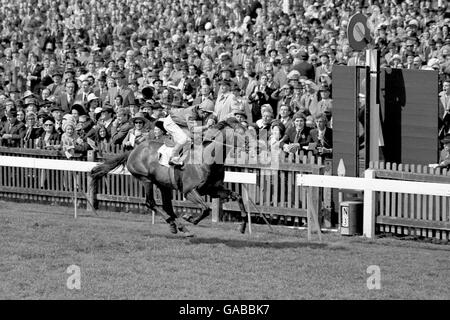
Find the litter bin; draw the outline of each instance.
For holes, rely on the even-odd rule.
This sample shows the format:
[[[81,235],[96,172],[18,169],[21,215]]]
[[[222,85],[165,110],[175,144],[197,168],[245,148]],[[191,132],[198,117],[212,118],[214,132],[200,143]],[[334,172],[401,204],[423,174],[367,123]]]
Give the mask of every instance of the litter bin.
[[[363,201],[346,201],[341,203],[340,204],[340,210],[341,222],[340,231],[341,235],[349,235],[362,234],[363,228]]]

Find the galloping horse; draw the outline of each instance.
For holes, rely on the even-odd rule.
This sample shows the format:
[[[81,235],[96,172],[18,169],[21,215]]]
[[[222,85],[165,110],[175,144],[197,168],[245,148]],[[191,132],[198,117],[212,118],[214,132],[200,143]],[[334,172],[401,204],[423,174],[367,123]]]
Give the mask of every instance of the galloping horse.
[[[148,208],[161,214],[170,227],[171,233],[183,232],[185,236],[193,236],[186,227],[178,221],[172,205],[172,191],[177,190],[182,192],[187,199],[200,205],[202,210],[201,214],[194,217],[190,214],[186,214],[181,217],[195,225],[210,214],[211,210],[201,196],[207,195],[227,201],[231,200],[238,201],[239,206],[243,220],[240,227],[240,232],[245,233],[246,225],[246,212],[242,197],[238,194],[224,187],[224,179],[225,171],[224,166],[225,158],[234,144],[230,145],[225,142],[238,141],[244,129],[236,118],[230,118],[211,127],[205,134],[205,138],[202,143],[198,145],[194,144],[194,148],[190,152],[190,156],[182,169],[160,165],[158,151],[163,143],[149,140],[140,144],[132,150],[107,160],[103,163],[98,165],[91,170],[92,182],[92,187],[96,187],[99,180],[109,172],[124,164],[129,172],[136,178],[143,182],[145,187],[146,200],[145,204]],[[160,188],[162,199],[162,209],[157,206],[153,196],[153,184]]]

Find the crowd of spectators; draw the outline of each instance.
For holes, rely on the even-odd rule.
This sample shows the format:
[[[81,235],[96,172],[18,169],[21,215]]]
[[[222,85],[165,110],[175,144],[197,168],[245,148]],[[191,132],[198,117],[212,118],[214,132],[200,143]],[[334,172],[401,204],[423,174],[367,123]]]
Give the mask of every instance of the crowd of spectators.
[[[233,115],[250,130],[268,132],[269,146],[276,145],[286,153],[294,153],[304,148],[316,147],[315,152],[326,155],[332,152],[333,101],[332,96],[332,71],[334,65],[365,65],[364,52],[353,52],[349,45],[346,33],[349,17],[358,11],[367,14],[373,40],[372,45],[381,51],[381,67],[439,70],[441,116],[444,135],[450,128],[445,116],[450,113],[450,83],[446,81],[450,73],[450,21],[446,1],[407,1],[305,0],[301,1],[277,0],[112,0],[14,1],[0,0],[0,141],[3,146],[14,147],[30,143],[36,148],[61,150],[68,157],[91,149],[106,150],[112,145],[121,145],[129,149],[146,138],[163,139],[165,129],[155,121],[171,110],[194,108],[206,101],[212,103],[214,115],[205,119],[204,128]]]

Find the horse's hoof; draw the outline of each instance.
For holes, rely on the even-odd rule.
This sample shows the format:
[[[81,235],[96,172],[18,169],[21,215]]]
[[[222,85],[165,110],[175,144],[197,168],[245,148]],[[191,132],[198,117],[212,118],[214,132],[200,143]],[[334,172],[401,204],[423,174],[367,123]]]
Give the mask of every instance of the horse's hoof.
[[[246,222],[242,222],[240,227],[240,231],[243,235],[245,233],[246,227],[247,222],[246,224]]]
[[[185,220],[190,223],[194,223],[194,219],[192,215],[190,214],[185,214],[181,217]]]
[[[182,232],[184,237],[192,237],[195,235],[189,231],[185,226],[179,226],[178,229],[181,233]]]
[[[194,234],[188,231],[189,232],[184,232],[183,235],[185,237],[194,237]]]
[[[177,234],[178,230],[177,232],[177,227],[175,223],[176,222],[171,222],[169,225],[170,232],[174,234]]]
[[[210,215],[211,209],[207,210],[206,210],[203,214],[192,221],[193,224],[196,225],[201,221]]]

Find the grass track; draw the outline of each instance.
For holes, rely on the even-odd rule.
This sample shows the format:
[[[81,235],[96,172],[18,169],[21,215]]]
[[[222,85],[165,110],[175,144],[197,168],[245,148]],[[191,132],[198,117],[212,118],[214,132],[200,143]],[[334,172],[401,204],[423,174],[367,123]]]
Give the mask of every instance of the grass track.
[[[167,225],[157,217],[155,225],[151,225],[151,216],[126,213],[99,212],[99,217],[81,210],[78,220],[73,219],[73,208],[0,202],[0,299],[234,299],[450,299],[450,246],[383,238],[372,240],[356,237],[344,237],[334,233],[325,233],[323,243],[308,242],[306,231],[275,227],[276,233],[270,233],[265,225],[253,225],[253,234],[239,234],[237,224],[227,223],[212,224],[208,219],[199,226],[189,226],[197,237],[187,238],[170,234]],[[74,264],[81,267],[81,290],[69,290],[66,286],[68,266]],[[381,290],[368,290],[366,284],[369,275],[366,271],[369,265],[379,265],[381,272]]]

